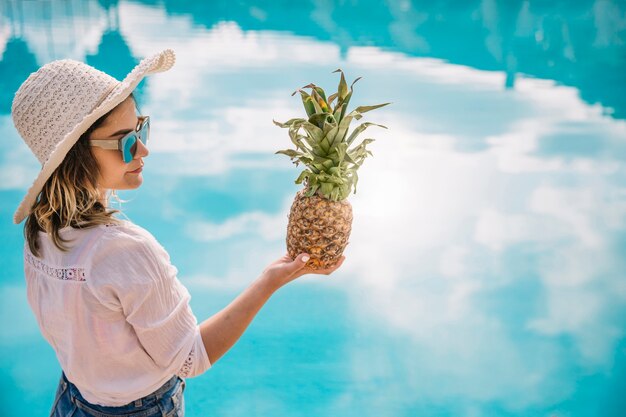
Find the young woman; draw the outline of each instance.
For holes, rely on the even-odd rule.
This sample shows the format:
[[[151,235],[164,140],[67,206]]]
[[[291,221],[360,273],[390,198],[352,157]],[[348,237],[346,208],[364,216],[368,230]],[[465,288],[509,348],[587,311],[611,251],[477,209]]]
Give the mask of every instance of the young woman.
[[[113,216],[120,211],[109,209],[109,197],[117,190],[135,189],[141,185],[145,159],[148,155],[149,117],[138,113],[132,92],[146,75],[171,69],[175,60],[173,51],[166,50],[140,62],[122,82],[86,64],[72,60],[60,60],[45,65],[27,79],[16,93],[12,108],[13,121],[21,136],[42,164],[42,168],[14,216],[15,224],[26,219],[24,253],[27,296],[43,336],[52,346],[63,370],[51,412],[53,416],[183,416],[185,378],[202,374],[232,347],[270,296],[282,286],[307,273],[330,274],[340,266],[345,257],[332,269],[314,271],[305,266],[308,254],[300,254],[294,261],[286,255],[269,265],[251,285],[224,309],[199,324],[189,305],[190,294],[180,281],[166,251],[149,232],[131,222]]]

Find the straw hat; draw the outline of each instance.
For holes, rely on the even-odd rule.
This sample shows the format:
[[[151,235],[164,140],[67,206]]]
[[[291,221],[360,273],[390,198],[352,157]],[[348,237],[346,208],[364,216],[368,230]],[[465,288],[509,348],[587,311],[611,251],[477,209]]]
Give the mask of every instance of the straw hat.
[[[13,121],[20,135],[42,165],[41,170],[14,214],[13,222],[17,224],[27,217],[32,206],[47,180],[61,163],[68,152],[86,130],[97,120],[126,99],[146,75],[169,70],[175,63],[175,54],[170,48],[144,59],[120,82],[111,76],[84,63],[69,59],[54,61],[43,66],[37,71],[31,74],[18,90],[12,104],[12,115]]]

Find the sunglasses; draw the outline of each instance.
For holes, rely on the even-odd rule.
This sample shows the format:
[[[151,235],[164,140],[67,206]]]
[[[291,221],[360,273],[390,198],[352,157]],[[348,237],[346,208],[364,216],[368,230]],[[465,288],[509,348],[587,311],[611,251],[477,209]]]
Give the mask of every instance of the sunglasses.
[[[121,151],[124,162],[128,163],[132,161],[137,151],[137,140],[139,140],[145,145],[147,145],[149,134],[150,123],[149,116],[138,116],[138,123],[135,129],[119,139],[103,140],[89,140],[90,145],[106,149],[118,150]]]

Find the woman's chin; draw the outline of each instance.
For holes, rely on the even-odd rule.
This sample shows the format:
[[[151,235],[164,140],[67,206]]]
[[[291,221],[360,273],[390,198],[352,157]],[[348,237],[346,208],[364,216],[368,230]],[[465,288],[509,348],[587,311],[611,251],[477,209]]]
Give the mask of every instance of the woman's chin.
[[[142,184],[143,183],[143,179],[140,175],[131,185],[129,185],[128,189],[135,189],[139,188]]]
[[[135,189],[141,186],[143,182],[143,178],[141,174],[130,174],[124,179],[126,180],[123,185],[121,185],[115,189],[119,190],[130,190]]]

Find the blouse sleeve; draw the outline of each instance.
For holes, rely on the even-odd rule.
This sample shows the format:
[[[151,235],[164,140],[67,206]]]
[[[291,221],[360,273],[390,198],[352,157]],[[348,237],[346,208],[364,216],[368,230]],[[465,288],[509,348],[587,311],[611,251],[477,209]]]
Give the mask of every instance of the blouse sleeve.
[[[97,257],[93,262],[92,275],[106,278],[104,283],[99,286],[98,292],[108,303],[120,306],[127,321],[133,328],[141,344],[146,352],[159,367],[182,377],[194,377],[206,371],[211,365],[203,344],[197,320],[189,305],[191,295],[177,277],[178,270],[170,261],[169,253],[148,232],[131,234],[124,233],[108,233],[103,236],[96,249]]]

